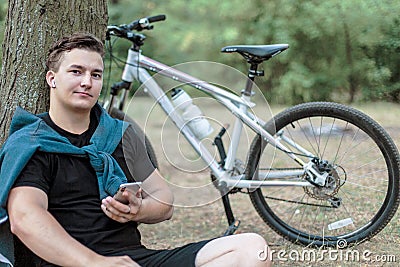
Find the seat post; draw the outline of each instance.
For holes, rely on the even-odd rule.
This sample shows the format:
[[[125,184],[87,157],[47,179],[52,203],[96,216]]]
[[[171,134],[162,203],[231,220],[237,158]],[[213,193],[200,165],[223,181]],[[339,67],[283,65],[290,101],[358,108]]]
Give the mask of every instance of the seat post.
[[[248,77],[244,91],[242,91],[242,94],[246,96],[251,96],[252,94],[252,89],[254,82],[256,76],[263,76],[265,72],[261,71],[257,71],[259,62],[250,62],[250,68],[248,72]]]
[[[257,75],[258,63],[250,63],[250,68],[248,72],[248,76],[251,81],[254,81],[255,77],[259,75]]]

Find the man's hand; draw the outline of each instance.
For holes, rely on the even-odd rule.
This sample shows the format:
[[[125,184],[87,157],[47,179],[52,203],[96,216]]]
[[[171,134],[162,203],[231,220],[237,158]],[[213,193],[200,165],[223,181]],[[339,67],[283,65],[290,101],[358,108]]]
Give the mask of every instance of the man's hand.
[[[101,207],[103,211],[107,216],[116,221],[123,223],[130,221],[135,221],[137,215],[142,205],[142,190],[140,189],[134,194],[128,190],[125,190],[122,195],[125,199],[129,201],[129,204],[124,204],[116,200],[110,196],[102,200],[102,204]]]
[[[130,221],[133,221],[150,224],[159,222],[170,219],[173,213],[173,197],[172,192],[169,188],[165,180],[156,169],[152,174],[143,181],[137,195],[125,190],[122,196],[129,201],[128,205],[123,204],[110,196],[102,200],[101,208],[107,216],[114,220],[122,223]]]

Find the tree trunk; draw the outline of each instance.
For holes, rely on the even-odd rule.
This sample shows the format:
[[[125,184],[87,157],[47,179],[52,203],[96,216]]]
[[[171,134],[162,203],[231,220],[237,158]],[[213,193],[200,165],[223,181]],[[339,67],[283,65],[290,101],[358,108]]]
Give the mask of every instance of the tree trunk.
[[[33,113],[38,113],[46,111],[49,105],[49,91],[45,79],[45,61],[48,49],[53,42],[62,36],[78,31],[89,32],[104,40],[108,18],[107,7],[107,0],[67,0],[63,1],[55,0],[9,0],[7,13],[3,46],[3,56],[2,69],[0,75],[0,146],[4,142],[7,136],[12,116],[16,107],[20,106]]]

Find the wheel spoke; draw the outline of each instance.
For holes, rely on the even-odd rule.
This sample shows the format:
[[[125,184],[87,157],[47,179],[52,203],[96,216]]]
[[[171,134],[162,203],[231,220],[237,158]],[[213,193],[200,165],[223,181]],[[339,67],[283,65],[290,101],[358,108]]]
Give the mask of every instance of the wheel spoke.
[[[294,242],[319,245],[336,245],[336,239],[346,236],[348,243],[361,242],[378,233],[389,221],[399,205],[399,182],[396,177],[399,176],[399,158],[397,150],[390,138],[382,128],[365,115],[342,105],[327,103],[312,103],[296,106],[275,116],[276,131],[283,130],[283,134],[295,143],[319,157],[316,166],[322,163],[321,168],[331,168],[325,187],[309,187],[304,189],[297,187],[262,187],[249,194],[252,201],[262,218],[276,231]],[[262,170],[290,170],[298,166],[282,151],[276,150],[275,153],[270,153],[272,147],[267,145],[262,151],[259,159],[250,153],[247,170],[253,177],[255,163]],[[297,152],[295,148],[291,147],[292,151],[306,162],[310,160],[307,156]],[[262,147],[254,145],[250,151],[257,155]],[[272,129],[267,122],[266,129]],[[332,203],[337,203],[338,207],[334,207]],[[389,202],[391,206],[384,204]]]

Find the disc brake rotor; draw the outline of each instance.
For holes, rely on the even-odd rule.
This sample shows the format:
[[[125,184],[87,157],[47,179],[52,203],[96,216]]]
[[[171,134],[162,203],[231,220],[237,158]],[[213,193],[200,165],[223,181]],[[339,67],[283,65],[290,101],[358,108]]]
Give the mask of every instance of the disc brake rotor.
[[[344,169],[339,166],[334,167],[336,168],[332,168],[326,180],[325,186],[319,187],[303,187],[305,192],[306,193],[311,197],[318,200],[329,200],[333,198],[338,192],[340,187],[345,183],[341,184],[341,180],[339,175],[337,171],[338,168],[342,170],[345,176]]]

